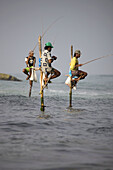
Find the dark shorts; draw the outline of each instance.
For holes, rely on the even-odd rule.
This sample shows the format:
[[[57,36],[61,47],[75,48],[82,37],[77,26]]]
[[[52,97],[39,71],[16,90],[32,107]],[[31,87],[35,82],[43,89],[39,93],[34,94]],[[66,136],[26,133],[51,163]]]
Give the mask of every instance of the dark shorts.
[[[74,70],[76,71],[71,71],[72,75],[73,78],[75,76],[80,77],[81,75],[81,79],[84,79],[87,75],[87,73],[83,71],[79,70]]]
[[[78,76],[82,73],[81,72],[80,70],[74,70],[76,71],[71,71],[73,77],[74,76]]]
[[[52,68],[53,69],[49,72],[47,72],[45,73],[49,75],[50,74],[54,74],[54,73],[56,69]]]

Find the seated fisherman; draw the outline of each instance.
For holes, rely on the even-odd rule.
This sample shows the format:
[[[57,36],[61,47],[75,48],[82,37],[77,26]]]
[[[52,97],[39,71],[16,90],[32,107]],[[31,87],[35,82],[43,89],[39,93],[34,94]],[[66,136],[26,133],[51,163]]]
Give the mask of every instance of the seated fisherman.
[[[80,59],[81,54],[80,50],[76,50],[74,54],[74,56],[71,60],[70,67],[70,69],[72,77],[72,88],[74,85],[75,87],[78,81],[79,80],[84,79],[87,75],[87,73],[81,70],[79,70],[79,66],[81,66],[81,64],[79,64],[78,59],[79,57]],[[76,76],[78,78],[73,78]]]
[[[28,80],[30,78],[31,74],[31,68],[34,67],[35,67],[36,59],[34,56],[34,53],[31,49],[29,52],[29,56],[25,58],[25,61],[27,66],[24,70],[23,68],[23,74],[24,72],[27,76],[26,80]]]
[[[55,56],[51,56],[51,51],[53,47],[51,43],[49,42],[45,44],[44,50],[41,57],[41,68],[44,74],[45,74],[44,83],[46,84],[47,83],[49,74],[51,73],[51,78],[49,79],[53,79],[60,76],[61,73],[56,69],[51,66],[51,63],[58,58]]]

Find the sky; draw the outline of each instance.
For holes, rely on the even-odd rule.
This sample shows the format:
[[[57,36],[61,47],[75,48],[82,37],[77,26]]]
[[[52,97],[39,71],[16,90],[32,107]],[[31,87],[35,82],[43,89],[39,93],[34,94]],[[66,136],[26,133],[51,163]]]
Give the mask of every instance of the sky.
[[[82,54],[79,60],[79,63],[83,63],[101,56],[105,56],[109,54],[113,54],[113,0],[0,0],[0,65],[0,73],[22,73],[22,69],[26,67],[25,62],[25,57],[28,56],[29,50],[32,50],[38,42],[38,37],[44,33],[52,23],[52,27],[47,31],[42,40],[42,47],[47,41],[51,42],[54,46],[51,54],[59,58],[51,65],[57,69],[63,74],[68,74],[69,66],[71,55],[71,45],[73,45],[74,52],[77,49],[81,50]],[[83,66],[80,69],[87,72],[89,74],[104,74],[113,74],[113,56],[110,56]],[[35,56],[37,60],[36,65],[38,67],[39,50],[37,45],[35,52]],[[57,20],[57,22],[54,21]]]

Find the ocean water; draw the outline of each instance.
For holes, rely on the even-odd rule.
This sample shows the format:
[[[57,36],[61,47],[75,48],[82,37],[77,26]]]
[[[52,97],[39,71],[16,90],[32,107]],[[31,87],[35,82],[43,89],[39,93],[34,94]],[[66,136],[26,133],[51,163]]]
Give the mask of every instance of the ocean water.
[[[55,80],[50,84],[48,89],[45,89],[44,96],[44,102],[46,106],[44,114],[40,110],[40,106],[39,83],[34,83],[32,91],[32,97],[28,98],[29,84],[24,77],[22,82],[0,81],[0,170],[113,170],[113,75],[105,75],[92,76],[90,75],[84,80],[79,81],[76,92],[73,90],[72,110],[68,108],[69,104],[69,88],[64,83],[66,78],[62,76],[62,77]]]

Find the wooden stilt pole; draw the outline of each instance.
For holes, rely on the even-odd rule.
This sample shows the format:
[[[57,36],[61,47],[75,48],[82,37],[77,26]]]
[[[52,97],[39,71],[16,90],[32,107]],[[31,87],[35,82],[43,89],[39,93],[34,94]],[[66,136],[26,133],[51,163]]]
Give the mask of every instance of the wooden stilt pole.
[[[29,97],[31,97],[31,93],[33,81],[29,80],[30,82],[30,86],[29,93]]]
[[[45,110],[44,106],[44,102],[43,89],[42,83],[43,77],[43,73],[41,69],[40,71],[40,87],[41,101],[41,106],[40,110],[43,111]],[[38,39],[39,45],[39,55],[41,59],[42,50],[41,41],[41,37],[40,35]]]
[[[69,107],[72,107],[72,77],[70,75],[70,86],[69,99]],[[71,60],[73,57],[73,46],[71,44]]]

